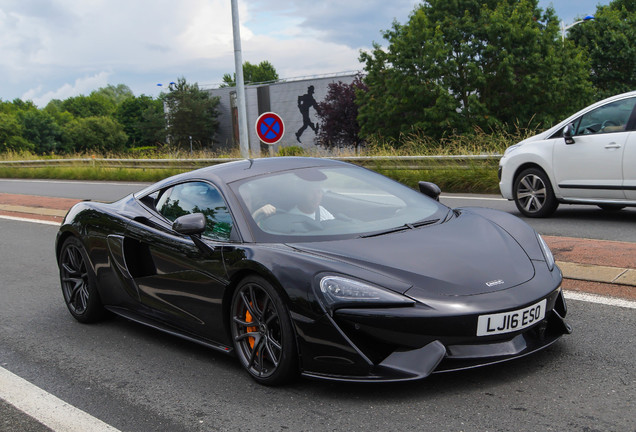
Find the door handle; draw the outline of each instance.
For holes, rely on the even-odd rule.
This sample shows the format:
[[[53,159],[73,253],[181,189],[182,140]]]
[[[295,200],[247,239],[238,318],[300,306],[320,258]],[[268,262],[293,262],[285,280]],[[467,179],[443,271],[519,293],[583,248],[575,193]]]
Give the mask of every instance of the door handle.
[[[603,148],[608,149],[616,149],[621,148],[621,146],[620,144],[612,143],[607,145]]]

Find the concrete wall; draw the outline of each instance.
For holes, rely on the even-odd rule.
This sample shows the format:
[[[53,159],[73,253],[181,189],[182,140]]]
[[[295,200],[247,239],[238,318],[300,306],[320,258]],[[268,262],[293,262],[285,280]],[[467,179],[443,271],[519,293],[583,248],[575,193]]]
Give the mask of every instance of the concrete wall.
[[[256,134],[256,121],[259,115],[269,111],[274,112],[282,117],[285,127],[285,132],[280,142],[272,146],[275,153],[279,147],[299,146],[309,149],[316,148],[316,134],[314,130],[319,120],[313,107],[306,109],[309,122],[304,128],[303,115],[298,105],[300,96],[306,103],[312,99],[308,94],[308,87],[313,86],[313,99],[318,103],[322,102],[328,92],[328,84],[340,82],[349,84],[354,80],[355,74],[323,78],[317,78],[251,86],[246,86],[246,106],[250,148],[251,152],[256,155],[260,152],[267,152],[269,147],[261,143]],[[219,113],[219,130],[214,140],[225,148],[239,148],[233,137],[232,106],[231,97],[235,89],[230,87],[209,90],[212,95],[220,98]]]

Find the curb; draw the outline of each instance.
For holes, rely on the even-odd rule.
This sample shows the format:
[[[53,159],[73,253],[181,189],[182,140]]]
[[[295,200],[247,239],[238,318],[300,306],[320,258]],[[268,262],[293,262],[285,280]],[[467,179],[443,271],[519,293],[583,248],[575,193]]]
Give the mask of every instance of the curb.
[[[585,281],[632,286],[636,287],[636,270],[630,269],[585,264],[571,263],[573,262],[556,261],[557,264],[561,270],[564,278]]]

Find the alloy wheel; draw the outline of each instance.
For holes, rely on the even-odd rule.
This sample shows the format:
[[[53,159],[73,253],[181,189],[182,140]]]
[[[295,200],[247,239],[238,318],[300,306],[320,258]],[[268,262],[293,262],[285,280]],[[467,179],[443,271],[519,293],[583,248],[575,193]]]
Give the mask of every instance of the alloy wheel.
[[[233,307],[232,332],[238,354],[244,366],[252,376],[258,379],[266,379],[275,374],[282,361],[284,348],[283,341],[283,332],[280,313],[275,302],[267,291],[257,283],[249,283],[241,286],[235,296]]]
[[[541,210],[545,204],[547,196],[546,185],[540,177],[534,174],[529,174],[521,179],[516,193],[517,199],[522,207],[529,213],[535,213]]]
[[[86,312],[89,302],[90,297],[89,288],[89,277],[86,263],[81,251],[77,246],[70,244],[64,249],[60,262],[62,289],[67,306],[74,315],[81,315]]]

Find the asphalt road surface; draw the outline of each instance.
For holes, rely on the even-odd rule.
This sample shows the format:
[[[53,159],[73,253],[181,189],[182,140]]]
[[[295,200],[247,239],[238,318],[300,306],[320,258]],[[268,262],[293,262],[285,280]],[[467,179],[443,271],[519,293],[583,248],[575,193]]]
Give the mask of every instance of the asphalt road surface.
[[[635,431],[636,379],[636,310],[570,300],[568,320],[575,332],[541,353],[504,364],[462,372],[435,375],[423,381],[387,385],[330,383],[303,379],[283,388],[265,388],[252,381],[233,358],[119,318],[112,318],[97,325],[83,325],[75,321],[65,308],[60,289],[53,248],[56,226],[0,219],[0,366],[121,431],[284,431],[380,430],[401,431]],[[7,425],[0,420],[0,427],[8,431],[24,430],[19,422]],[[16,414],[4,404],[0,404],[0,419]]]

